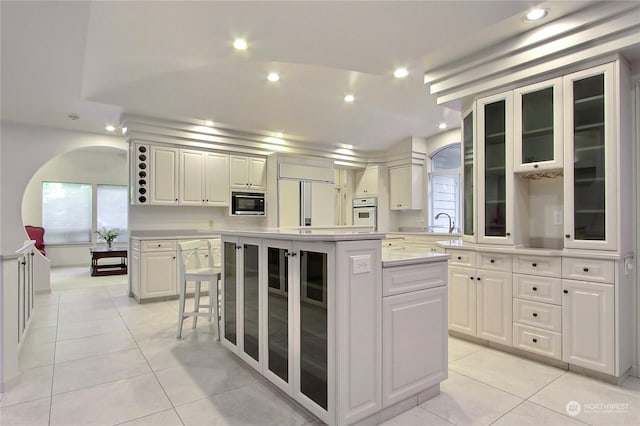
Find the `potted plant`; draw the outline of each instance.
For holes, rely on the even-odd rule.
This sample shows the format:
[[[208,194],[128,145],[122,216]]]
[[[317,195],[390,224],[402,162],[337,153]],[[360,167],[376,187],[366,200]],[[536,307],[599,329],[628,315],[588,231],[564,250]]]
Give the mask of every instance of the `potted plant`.
[[[106,229],[108,228],[103,227],[100,231],[96,231],[99,236],[104,240],[105,240],[108,246],[108,248],[111,248],[113,242],[117,237],[120,233],[122,231],[118,228]]]

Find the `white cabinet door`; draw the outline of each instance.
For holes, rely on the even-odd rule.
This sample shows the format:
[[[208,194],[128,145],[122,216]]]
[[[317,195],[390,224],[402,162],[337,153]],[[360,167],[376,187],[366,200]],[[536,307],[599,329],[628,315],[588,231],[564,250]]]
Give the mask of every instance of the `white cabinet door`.
[[[266,187],[266,158],[230,155],[230,185],[232,188],[252,190],[264,190]]]
[[[150,178],[150,204],[161,205],[177,205],[178,201],[178,149],[174,148],[159,146],[150,146],[151,163],[149,172]]]
[[[204,195],[204,163],[205,153],[200,151],[180,150],[180,180],[179,203],[182,205],[203,205],[205,200]]]
[[[205,203],[209,206],[228,206],[230,197],[229,184],[229,155],[216,153],[206,153],[205,160],[204,174],[205,194]]]
[[[512,277],[511,273],[488,271],[479,271],[476,278],[477,292],[477,337],[482,338],[511,346],[512,341]]]
[[[369,166],[362,172],[358,172],[356,178],[357,181],[356,196],[362,197],[371,196],[376,196],[378,191],[378,166]]]
[[[463,225],[462,223],[463,235],[463,240],[474,243],[477,241],[477,202],[478,204],[477,185],[477,148],[475,128],[475,101],[472,107],[464,112],[462,124],[462,133],[463,137],[462,146],[462,180],[463,184],[462,209]]]
[[[230,155],[230,186],[233,188],[248,189],[249,185],[249,158],[245,156]]]
[[[477,100],[478,176],[478,226],[479,230],[478,243],[514,245],[514,207],[513,146],[513,133],[512,129],[513,117],[512,100],[514,96],[509,92]]]
[[[618,149],[616,118],[614,67],[612,63],[564,76],[564,114],[565,126],[564,141],[565,145],[564,200],[565,248],[613,250],[617,247],[616,217],[620,215],[616,208],[616,176],[618,172]]]
[[[448,273],[449,277],[448,287],[449,293],[448,297],[449,315],[449,329],[462,333],[476,336],[476,291],[475,270],[467,268],[450,268]]]
[[[336,226],[335,213],[336,190],[334,184],[327,183],[313,182],[311,185],[311,202],[312,226]]]
[[[249,189],[256,190],[264,190],[266,187],[266,158],[250,157],[248,159],[248,165],[249,169],[248,177]]]
[[[447,311],[447,288],[444,286],[383,298],[383,408],[388,407],[445,380],[447,376],[447,335],[446,331]]]
[[[131,249],[129,256],[129,265],[128,265],[130,285],[130,296],[133,295],[138,301],[141,297],[141,282],[140,265],[141,267],[140,258],[140,254],[139,250],[135,250]]]
[[[563,169],[563,126],[562,111],[563,107],[562,92],[562,77],[538,83],[514,90],[514,172],[536,172],[544,170]]]
[[[614,374],[614,285],[601,284],[570,280],[563,280],[562,336],[563,342],[563,361],[610,374]]]
[[[141,289],[142,297],[147,298],[163,296],[171,296],[177,294],[177,274],[176,251],[169,252],[141,253]]]
[[[423,191],[422,178],[422,167],[415,165],[408,165],[404,166],[394,167],[389,169],[390,189],[390,200],[389,204],[391,210],[416,210],[422,208],[422,195]]]

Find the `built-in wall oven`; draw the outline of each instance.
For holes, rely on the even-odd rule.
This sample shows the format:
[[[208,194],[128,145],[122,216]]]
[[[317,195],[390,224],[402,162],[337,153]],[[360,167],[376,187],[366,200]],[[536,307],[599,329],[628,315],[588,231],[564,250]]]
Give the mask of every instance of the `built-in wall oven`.
[[[369,197],[365,198],[353,198],[353,226],[371,226],[375,229],[377,229],[377,197]]]
[[[234,191],[231,195],[231,207],[230,211],[231,215],[242,215],[265,216],[265,192],[248,192]]]

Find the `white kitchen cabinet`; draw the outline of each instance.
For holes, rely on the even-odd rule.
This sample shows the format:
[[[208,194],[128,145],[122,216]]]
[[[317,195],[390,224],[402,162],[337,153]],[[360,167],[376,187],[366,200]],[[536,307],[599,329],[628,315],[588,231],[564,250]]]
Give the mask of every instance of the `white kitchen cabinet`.
[[[180,149],[180,180],[179,205],[215,206],[229,206],[229,186],[228,155],[203,151]]]
[[[266,190],[266,159],[262,157],[258,157],[230,155],[230,188],[253,190]]]
[[[205,200],[207,205],[212,206],[228,206],[230,202],[229,179],[229,155],[209,152],[205,156],[205,170],[204,174],[205,190]]]
[[[365,170],[356,172],[356,197],[363,197],[376,196],[378,192],[379,166],[367,166]]]
[[[620,112],[616,103],[616,81],[614,64],[610,63],[568,75],[563,78],[565,102],[564,107],[565,130],[564,201],[565,248],[613,250],[618,249],[616,224],[618,216],[616,191],[617,183],[627,184],[616,177],[622,172],[617,160],[620,144],[629,142],[618,139],[618,127],[616,123],[616,111]],[[622,109],[629,107],[623,104]],[[627,164],[626,160],[620,164]]]
[[[180,158],[180,178],[179,203],[182,205],[195,205],[200,206],[205,204],[204,173],[204,162],[205,153],[201,151],[181,150],[179,154]]]
[[[514,89],[514,172],[534,173],[547,170],[557,170],[563,168],[563,121],[562,77]]]
[[[451,256],[451,265],[448,272],[449,276],[449,329],[462,333],[511,346],[513,329],[512,318],[512,289],[511,256],[502,254],[480,253],[476,259],[473,252],[458,250],[446,250]],[[487,265],[483,270],[479,267],[483,265]]]
[[[149,298],[165,296],[173,296],[177,294],[177,265],[176,250],[171,251],[143,252],[140,256],[140,278],[141,298]]]
[[[390,191],[389,196],[389,205],[391,210],[418,210],[423,208],[423,199],[422,195],[424,191],[423,186],[422,167],[417,165],[406,165],[389,168]]]
[[[246,362],[258,371],[262,370],[261,337],[263,324],[261,317],[262,296],[259,287],[261,276],[261,271],[264,266],[262,261],[260,240],[232,238],[223,240],[223,288],[222,292],[223,306],[222,343],[231,349]]]
[[[475,269],[466,268],[450,267],[448,280],[449,292],[448,300],[449,308],[449,329],[472,336],[476,336],[477,326],[477,287],[475,281]]]
[[[447,287],[443,286],[386,297],[383,301],[383,407],[388,407],[441,382],[447,378],[447,336],[446,332],[447,312]],[[434,342],[443,342],[435,345]],[[444,279],[440,282],[444,284]]]
[[[477,327],[476,336],[488,340],[511,346],[512,341],[512,278],[510,272],[502,272],[478,270],[476,278],[477,318]]]
[[[179,150],[176,148],[161,146],[151,145],[149,151],[150,156],[149,179],[149,200],[151,205],[177,205],[179,200],[178,193],[178,183],[179,179],[178,174],[179,154]]]
[[[477,112],[478,166],[478,224],[479,228],[478,243],[514,245],[514,188],[513,165],[513,96],[512,91],[480,99],[476,103]]]
[[[614,286],[610,284],[605,284],[563,279],[563,296],[562,317],[563,361],[580,366],[610,374],[615,374],[614,353],[615,344],[614,301]]]
[[[462,176],[463,186],[462,190],[463,194],[462,207],[463,224],[462,228],[463,236],[463,240],[470,242],[477,242],[477,210],[476,203],[478,202],[477,189],[477,172],[476,157],[477,153],[475,125],[474,117],[475,103],[464,113],[462,123],[462,133],[463,137],[462,146]]]

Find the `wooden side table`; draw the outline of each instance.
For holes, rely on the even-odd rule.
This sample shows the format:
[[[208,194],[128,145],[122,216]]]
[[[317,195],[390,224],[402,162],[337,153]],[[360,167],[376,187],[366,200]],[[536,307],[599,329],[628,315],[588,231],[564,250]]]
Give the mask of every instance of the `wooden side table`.
[[[91,276],[102,276],[127,274],[128,270],[127,262],[128,254],[127,248],[115,247],[110,248],[106,247],[91,247],[90,250],[92,257]],[[120,263],[109,264],[99,263],[98,260],[106,258],[120,258]]]

